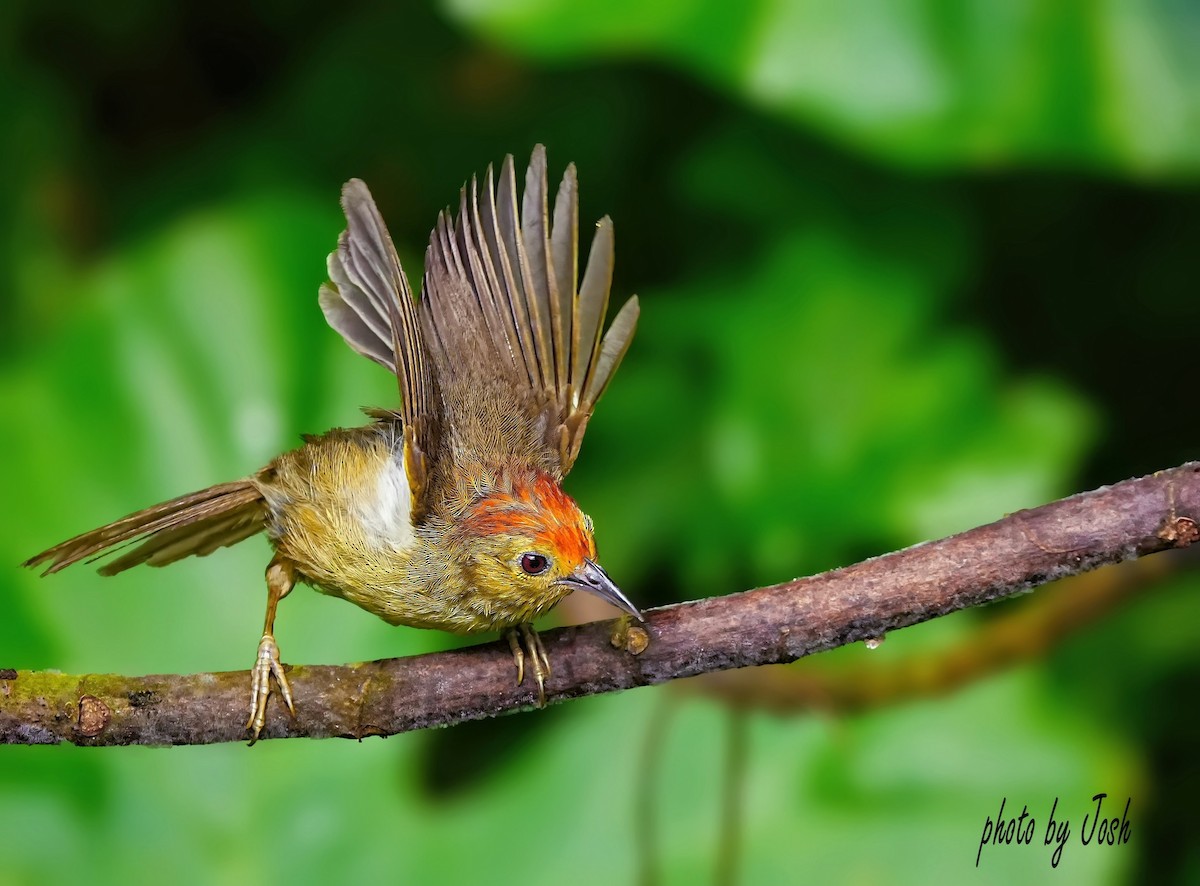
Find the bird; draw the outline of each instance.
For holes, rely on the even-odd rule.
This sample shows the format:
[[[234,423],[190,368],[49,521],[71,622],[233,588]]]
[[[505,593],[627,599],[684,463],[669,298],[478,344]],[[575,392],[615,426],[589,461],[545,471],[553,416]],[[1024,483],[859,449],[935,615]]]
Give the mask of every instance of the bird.
[[[327,261],[329,281],[319,286],[318,301],[328,323],[353,350],[386,368],[397,377],[399,408],[366,408],[367,425],[302,436],[303,443],[247,477],[162,502],[51,547],[24,562],[44,575],[116,552],[98,571],[107,577],[139,565],[164,566],[189,556],[203,556],[263,533],[274,551],[266,570],[266,616],[253,667],[246,730],[253,745],[263,733],[272,680],[293,718],[296,708],[274,634],[277,605],[300,582],[354,604],[392,624],[467,634],[498,632],[507,638],[520,686],[530,669],[541,707],[552,664],[532,623],[574,590],[588,592],[641,620],[643,616],[598,563],[593,522],[561,486],[577,457],[592,412],[630,346],[640,312],[638,296],[630,296],[605,330],[614,266],[614,227],[607,215],[596,224],[583,275],[579,275],[578,182],[574,164],[567,166],[550,209],[545,147],[539,144],[532,152],[519,202],[513,155],[462,187],[456,216],[449,207],[439,213],[426,250],[421,299],[415,300],[388,231],[367,185],[353,178],[341,189],[346,225]]]

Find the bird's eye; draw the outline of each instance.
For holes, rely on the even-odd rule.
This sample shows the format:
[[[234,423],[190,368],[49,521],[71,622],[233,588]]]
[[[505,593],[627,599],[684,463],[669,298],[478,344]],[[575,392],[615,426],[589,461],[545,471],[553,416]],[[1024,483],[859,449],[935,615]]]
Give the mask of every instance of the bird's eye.
[[[536,553],[530,552],[522,555],[520,561],[521,569],[527,574],[533,576],[540,575],[546,572],[549,568],[550,564],[549,560],[546,556]]]

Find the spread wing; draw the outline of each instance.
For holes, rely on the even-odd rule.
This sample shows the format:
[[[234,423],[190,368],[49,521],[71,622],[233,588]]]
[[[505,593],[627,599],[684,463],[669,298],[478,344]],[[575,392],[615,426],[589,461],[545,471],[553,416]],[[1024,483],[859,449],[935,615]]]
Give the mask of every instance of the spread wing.
[[[439,422],[437,391],[412,294],[384,222],[364,182],[352,178],[342,189],[342,206],[349,226],[339,237],[337,248],[328,258],[328,270],[332,283],[321,286],[318,300],[329,323],[355,351],[383,365],[397,376],[402,403],[399,415],[403,425],[405,467],[412,498],[414,520],[419,521],[425,512],[424,496],[430,476],[429,454],[435,451]]]
[[[560,184],[551,216],[548,205],[546,153],[540,144],[533,151],[519,211],[513,156],[506,157],[497,183],[489,166],[480,189],[475,179],[463,190],[457,220],[440,214],[427,253],[421,313],[425,319],[429,354],[442,378],[481,370],[506,379],[523,392],[530,409],[544,417],[546,447],[565,476],[577,457],[588,419],[631,342],[639,312],[637,297],[629,298],[603,336],[614,263],[613,227],[607,216],[597,224],[582,281],[578,283],[578,188],[574,165],[569,165]]]

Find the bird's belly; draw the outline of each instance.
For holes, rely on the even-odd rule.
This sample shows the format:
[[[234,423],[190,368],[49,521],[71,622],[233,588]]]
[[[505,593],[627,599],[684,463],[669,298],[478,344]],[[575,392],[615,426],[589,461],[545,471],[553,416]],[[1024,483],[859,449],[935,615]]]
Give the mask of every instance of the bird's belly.
[[[419,628],[440,630],[462,635],[503,631],[523,623],[531,622],[550,610],[561,600],[565,593],[560,588],[541,598],[532,598],[522,595],[490,596],[475,588],[436,584],[428,585],[409,580],[396,583],[367,586],[348,586],[322,589],[342,597],[393,624]]]

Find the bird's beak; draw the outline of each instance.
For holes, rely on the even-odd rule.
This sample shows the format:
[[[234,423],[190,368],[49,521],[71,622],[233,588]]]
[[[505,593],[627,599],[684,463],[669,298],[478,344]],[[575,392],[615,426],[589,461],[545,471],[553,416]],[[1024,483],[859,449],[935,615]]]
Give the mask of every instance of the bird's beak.
[[[587,592],[629,613],[641,621],[645,620],[639,611],[614,583],[602,568],[590,559],[585,559],[583,564],[572,574],[561,579],[558,583]]]

